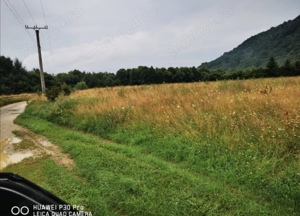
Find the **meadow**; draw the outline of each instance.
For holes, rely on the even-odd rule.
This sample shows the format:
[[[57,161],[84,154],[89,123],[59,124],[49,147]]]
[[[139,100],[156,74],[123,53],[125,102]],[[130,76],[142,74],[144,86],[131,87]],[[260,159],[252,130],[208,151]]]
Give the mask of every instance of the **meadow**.
[[[46,136],[72,157],[76,165],[72,170],[56,165],[48,155],[41,159],[30,159],[20,164],[11,166],[6,170],[18,172],[43,185],[71,203],[78,202],[82,203],[96,215],[297,215],[300,210],[300,77],[264,79],[171,84],[113,87],[77,91],[68,96],[62,96],[55,102],[38,99],[30,102],[25,112],[15,121],[34,131]],[[35,169],[35,174],[28,173],[29,167]]]

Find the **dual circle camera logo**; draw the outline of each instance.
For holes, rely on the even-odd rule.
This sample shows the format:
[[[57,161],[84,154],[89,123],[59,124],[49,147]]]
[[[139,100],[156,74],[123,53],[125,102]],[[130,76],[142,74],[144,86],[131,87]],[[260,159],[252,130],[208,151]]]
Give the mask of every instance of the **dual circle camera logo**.
[[[13,206],[11,209],[11,213],[14,215],[28,215],[29,213],[29,208],[26,206],[19,207],[17,206]]]

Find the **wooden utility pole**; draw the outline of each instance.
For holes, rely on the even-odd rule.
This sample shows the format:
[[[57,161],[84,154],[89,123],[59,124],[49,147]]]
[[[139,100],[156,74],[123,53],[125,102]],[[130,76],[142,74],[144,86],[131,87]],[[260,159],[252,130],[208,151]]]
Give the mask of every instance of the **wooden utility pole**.
[[[40,71],[41,85],[42,89],[42,93],[45,94],[46,87],[45,84],[43,68],[42,57],[40,43],[39,34],[39,30],[42,29],[48,29],[48,26],[41,27],[37,27],[37,25],[36,25],[32,27],[28,27],[28,25],[25,25],[25,28],[28,29],[34,29],[36,33],[37,43],[38,53],[39,61]]]

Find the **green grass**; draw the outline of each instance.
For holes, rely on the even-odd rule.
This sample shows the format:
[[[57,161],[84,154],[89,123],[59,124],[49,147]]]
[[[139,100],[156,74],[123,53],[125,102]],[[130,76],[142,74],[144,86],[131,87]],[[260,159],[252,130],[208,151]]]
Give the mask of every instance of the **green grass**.
[[[16,135],[18,137],[22,138],[22,141],[13,145],[14,146],[14,150],[17,151],[29,150],[34,149],[35,145],[33,141],[30,140],[25,138],[25,134],[26,135],[23,131],[15,130],[11,132]]]
[[[25,137],[25,133],[21,131],[17,130],[15,130],[11,132],[17,136],[17,137],[24,138]]]
[[[83,205],[88,212],[88,204],[85,200],[88,195],[86,192],[88,191],[87,184],[86,184],[72,172],[71,172],[65,168],[58,166],[49,156],[45,155],[40,158],[31,158],[23,160],[22,163],[11,165],[4,170],[4,172],[12,172],[22,176],[32,181],[42,187],[48,190],[71,203],[75,205]]]
[[[83,205],[97,215],[299,215],[300,209],[300,144],[299,123],[300,119],[298,94],[299,90],[299,78],[287,79],[275,79],[186,84],[95,89],[75,93],[69,97],[61,98],[55,102],[33,101],[27,107],[25,113],[19,116],[16,122],[44,136],[57,145],[75,161],[75,166],[71,171],[59,166],[49,157],[34,160],[29,167],[26,163],[9,167],[10,171],[21,169],[23,174],[75,205]],[[260,89],[271,85],[274,90],[267,95],[260,94]],[[36,167],[37,175],[26,174]],[[74,186],[74,190],[70,189],[69,185]]]
[[[26,177],[46,188],[74,205],[83,205],[95,215],[297,215],[299,208],[299,176],[293,169],[276,167],[282,165],[274,161],[268,156],[260,156],[249,150],[229,151],[220,142],[217,148],[210,144],[219,140],[203,140],[198,149],[191,144],[193,140],[185,140],[179,137],[158,137],[152,142],[144,138],[146,132],[135,134],[133,140],[133,132],[125,137],[124,133],[115,133],[115,140],[119,140],[120,144],[104,141],[95,136],[64,128],[25,113],[17,119],[17,123],[22,124],[37,133],[47,136],[52,142],[57,144],[75,160],[76,165],[73,170],[68,170],[59,166],[49,157],[27,161],[10,167],[5,170],[17,173]],[[250,169],[258,164],[255,163],[261,163],[261,170]],[[130,140],[132,140],[131,144],[123,144]],[[261,157],[254,161],[253,157]],[[34,169],[34,172],[27,172]],[[244,162],[241,158],[246,158]],[[148,138],[152,137],[151,133]],[[273,173],[275,169],[277,173]]]
[[[14,149],[15,151],[19,151],[32,149],[36,146],[35,145],[31,140],[25,139],[20,142],[15,144],[14,145]]]

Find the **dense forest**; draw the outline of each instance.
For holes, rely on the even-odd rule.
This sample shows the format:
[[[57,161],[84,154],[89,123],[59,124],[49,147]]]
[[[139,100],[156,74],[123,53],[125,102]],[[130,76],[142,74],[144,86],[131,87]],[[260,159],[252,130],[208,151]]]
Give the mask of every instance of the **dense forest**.
[[[266,67],[269,58],[272,56],[276,59],[278,63],[282,65],[288,59],[291,61],[295,61],[300,59],[300,16],[299,16],[293,20],[288,21],[276,27],[273,27],[267,31],[263,32],[251,37],[235,48],[231,52],[226,52],[220,57],[208,63],[204,63],[200,66],[206,68],[210,70],[215,70],[219,69],[227,71],[228,70],[236,70],[245,69],[253,67]]]
[[[100,72],[94,73],[76,70],[69,71],[68,73],[60,73],[56,75],[45,73],[45,78],[46,88],[50,89],[54,87],[57,88],[81,89],[125,85],[134,85],[153,84],[210,81],[229,79],[243,79],[269,77],[290,76],[300,76],[300,61],[291,62],[290,60],[286,60],[283,65],[278,64],[275,58],[270,57],[265,68],[254,68],[243,70],[232,71],[214,70],[209,70],[203,67],[180,67],[156,68],[144,66],[140,66],[136,68],[128,69],[121,69],[114,73]],[[0,56],[0,95],[35,92],[39,93],[41,90],[39,70],[35,69],[28,71],[23,67],[21,62],[18,59],[12,60],[8,57]]]

